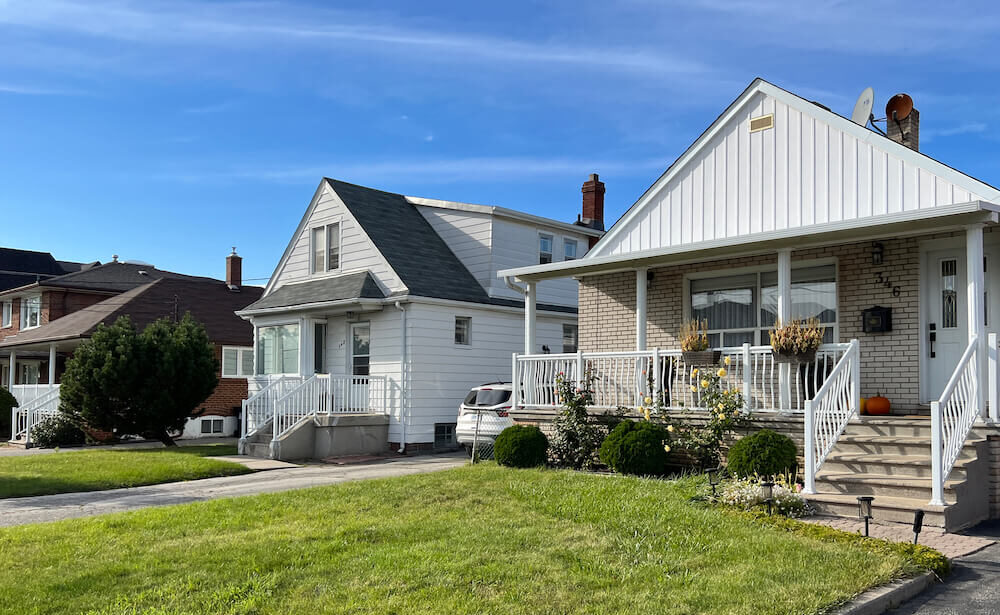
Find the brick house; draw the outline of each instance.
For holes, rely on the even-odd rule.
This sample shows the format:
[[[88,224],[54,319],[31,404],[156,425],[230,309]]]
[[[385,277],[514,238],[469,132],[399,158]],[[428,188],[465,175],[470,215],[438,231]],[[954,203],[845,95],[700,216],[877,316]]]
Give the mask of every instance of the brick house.
[[[689,412],[700,406],[677,335],[684,320],[706,320],[711,345],[732,362],[725,385],[740,391],[759,422],[780,421],[802,442],[805,487],[818,507],[834,513],[856,514],[856,495],[874,493],[881,518],[905,518],[920,507],[937,523],[953,529],[1000,513],[999,432],[992,426],[1000,417],[996,334],[1000,331],[1000,190],[919,152],[919,115],[908,96],[896,95],[887,104],[887,134],[878,132],[758,78],[726,109],[581,260],[505,270],[498,275],[529,285],[570,276],[579,280],[579,355],[538,355],[529,347],[514,361],[515,403],[524,418],[555,410],[548,374],[595,375],[596,407],[639,406],[649,390],[643,374],[653,374],[654,387],[671,413]],[[768,337],[776,322],[819,318],[825,340],[813,361],[794,365],[777,361]],[[861,417],[861,399],[880,394],[892,401],[892,416]],[[535,317],[529,307],[525,315],[529,341]]]
[[[252,373],[253,327],[235,315],[236,311],[260,298],[263,288],[242,286],[240,257],[233,253],[226,258],[227,280],[223,281],[160,270],[146,264],[114,261],[0,292],[0,304],[11,317],[0,331],[0,357],[14,370],[6,370],[3,385],[13,392],[20,404],[14,423],[12,442],[30,442],[29,427],[44,415],[44,408],[55,409],[58,403],[58,380],[75,347],[90,337],[100,324],[113,322],[121,316],[128,315],[139,329],[160,318],[179,318],[188,312],[205,327],[220,363],[219,384],[211,396],[203,402],[185,427],[183,437],[232,435],[236,432],[241,401],[247,397],[247,376]]]

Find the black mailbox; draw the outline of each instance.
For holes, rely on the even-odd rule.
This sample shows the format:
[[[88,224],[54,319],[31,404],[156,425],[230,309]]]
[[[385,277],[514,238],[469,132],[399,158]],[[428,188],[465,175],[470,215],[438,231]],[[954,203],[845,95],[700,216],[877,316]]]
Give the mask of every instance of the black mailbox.
[[[875,306],[863,311],[863,331],[866,333],[877,333],[888,332],[892,330],[892,309],[887,307]]]

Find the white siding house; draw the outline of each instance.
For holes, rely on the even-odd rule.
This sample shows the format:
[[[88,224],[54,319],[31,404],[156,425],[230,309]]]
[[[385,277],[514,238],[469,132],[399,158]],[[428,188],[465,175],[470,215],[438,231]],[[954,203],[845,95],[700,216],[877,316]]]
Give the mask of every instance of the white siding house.
[[[298,432],[320,422],[319,415],[376,413],[390,416],[382,448],[410,451],[447,446],[461,401],[473,386],[507,379],[513,354],[524,345],[523,293],[497,280],[498,268],[581,257],[603,230],[580,224],[563,223],[503,208],[407,197],[324,178],[316,192],[260,300],[240,312],[255,328],[255,391],[245,405],[244,451],[278,457],[304,456]],[[575,337],[577,294],[574,280],[559,280],[534,296],[539,320],[532,344],[537,352],[563,352],[564,336]],[[457,340],[456,325],[467,333]],[[265,434],[273,442],[263,447]]]

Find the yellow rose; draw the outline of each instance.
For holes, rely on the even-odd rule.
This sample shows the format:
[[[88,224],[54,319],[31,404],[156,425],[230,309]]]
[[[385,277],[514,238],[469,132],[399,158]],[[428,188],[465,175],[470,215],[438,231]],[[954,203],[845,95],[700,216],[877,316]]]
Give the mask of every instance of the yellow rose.
[[[652,398],[648,396],[644,400],[646,404],[652,404],[653,402]]]
[[[699,371],[698,368],[693,368],[691,371],[692,376],[696,376],[697,375]]]
[[[718,407],[720,410],[724,410],[725,408],[725,407],[724,403],[720,402],[718,405]]]
[[[727,372],[725,368],[720,368],[717,372],[718,377],[723,378],[727,375]]]
[[[690,388],[692,392],[697,392],[697,387],[693,385],[692,384]]]
[[[720,413],[719,412],[718,417],[720,420],[724,420],[725,419],[725,415],[724,413]]]
[[[724,359],[724,363],[727,367],[728,366],[731,364],[731,357],[727,355]]]
[[[646,421],[650,421],[650,413],[649,409],[645,409],[644,412],[644,416]]]
[[[701,382],[701,383],[702,388],[708,388],[710,383],[709,382],[707,379],[703,379]]]
[[[667,427],[667,431],[669,432],[673,432],[674,430],[674,426],[672,425],[668,425]]]
[[[669,445],[664,445],[664,448],[665,452],[669,453],[671,449]]]

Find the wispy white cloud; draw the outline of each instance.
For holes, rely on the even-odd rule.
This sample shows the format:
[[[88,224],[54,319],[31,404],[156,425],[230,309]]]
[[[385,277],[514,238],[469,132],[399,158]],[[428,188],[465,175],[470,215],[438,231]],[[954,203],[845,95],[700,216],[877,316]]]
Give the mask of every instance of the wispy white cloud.
[[[939,137],[948,137],[960,135],[977,134],[985,133],[988,129],[988,124],[980,122],[970,122],[966,123],[940,128],[922,130],[920,136],[922,141],[929,142]]]

